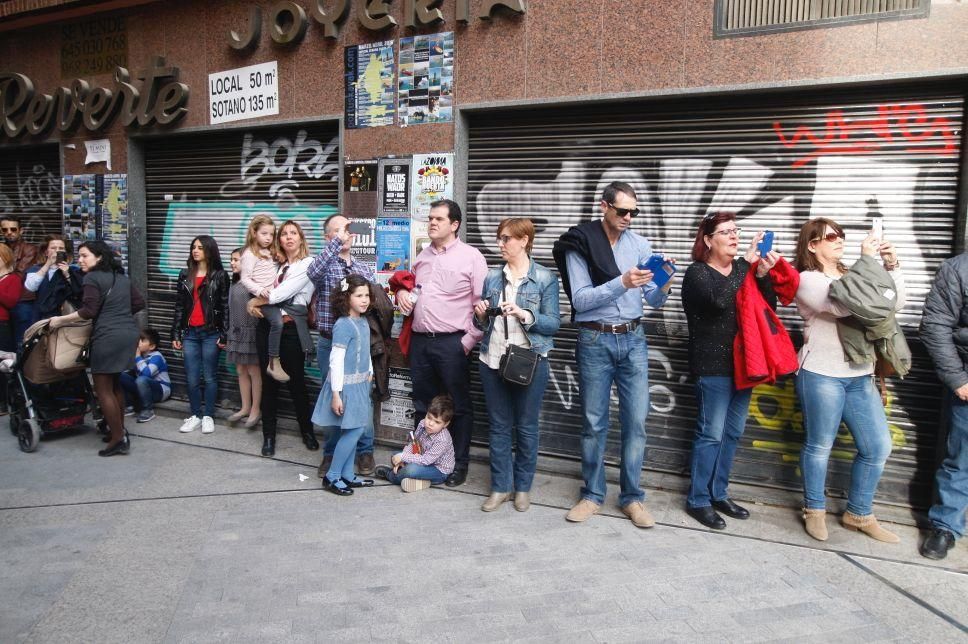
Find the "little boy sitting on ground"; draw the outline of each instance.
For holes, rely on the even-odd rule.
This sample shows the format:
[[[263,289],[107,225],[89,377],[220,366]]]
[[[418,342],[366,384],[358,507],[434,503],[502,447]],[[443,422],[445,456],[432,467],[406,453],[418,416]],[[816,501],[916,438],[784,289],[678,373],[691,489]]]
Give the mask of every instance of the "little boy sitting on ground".
[[[137,413],[137,423],[143,423],[152,420],[155,416],[153,409],[154,404],[166,400],[170,396],[171,390],[170,379],[166,360],[157,349],[159,338],[158,332],[150,328],[146,328],[141,331],[135,359],[135,370],[120,373],[120,380],[127,406],[133,409],[133,413]]]
[[[449,395],[439,395],[432,399],[425,418],[419,423],[414,435],[414,440],[409,442],[402,451],[392,456],[391,460],[392,466],[381,465],[376,470],[376,474],[395,484],[399,484],[404,492],[412,492],[428,488],[433,484],[441,484],[453,472],[455,464],[455,452],[451,436],[447,428],[454,416],[454,405]]]

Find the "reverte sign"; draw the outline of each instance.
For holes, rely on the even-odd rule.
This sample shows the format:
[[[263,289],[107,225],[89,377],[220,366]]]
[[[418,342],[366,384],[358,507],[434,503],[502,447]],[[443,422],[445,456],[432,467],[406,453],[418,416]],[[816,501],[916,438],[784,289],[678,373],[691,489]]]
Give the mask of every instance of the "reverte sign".
[[[127,35],[124,17],[113,17],[93,20],[81,23],[62,26],[61,63],[61,77],[82,76],[111,72],[117,66],[127,66]]]
[[[272,5],[269,11],[268,30],[273,41],[282,45],[295,45],[303,40],[310,19],[302,5],[290,0],[282,0]],[[340,26],[346,21],[350,11],[351,0],[309,0],[309,15],[322,27],[324,38],[334,39],[338,37]],[[364,29],[378,32],[397,26],[397,21],[391,14],[391,0],[352,0],[355,16]],[[404,0],[404,27],[415,28],[445,21],[441,9],[444,0]],[[258,46],[262,30],[262,11],[257,5],[250,9],[247,29],[243,31],[230,30],[229,43],[232,48],[238,50],[250,50]],[[479,8],[478,19],[488,20],[500,9],[519,14],[526,13],[526,0],[477,0]],[[456,21],[466,24],[471,21],[471,0],[456,0]]]
[[[164,57],[155,57],[148,68],[137,73],[136,81],[132,82],[127,68],[117,67],[114,74],[114,87],[91,86],[85,79],[75,78],[66,86],[55,88],[53,95],[36,92],[32,79],[21,73],[0,73],[0,131],[12,139],[26,133],[37,137],[53,127],[63,132],[70,132],[82,121],[86,129],[93,132],[105,128],[119,115],[124,126],[130,126],[136,122],[141,127],[155,123],[166,125],[174,122],[185,114],[190,92],[188,86],[178,81],[178,67],[167,66]]]

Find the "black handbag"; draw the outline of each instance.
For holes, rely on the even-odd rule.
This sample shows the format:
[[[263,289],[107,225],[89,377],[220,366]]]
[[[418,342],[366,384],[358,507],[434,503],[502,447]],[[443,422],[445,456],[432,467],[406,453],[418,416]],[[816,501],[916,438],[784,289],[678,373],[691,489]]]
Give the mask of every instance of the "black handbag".
[[[531,384],[538,362],[543,356],[529,349],[514,345],[508,344],[507,315],[502,315],[504,322],[504,333],[507,346],[505,353],[501,356],[499,366],[499,373],[505,381],[518,385],[527,386]],[[507,302],[507,280],[505,275],[504,288],[504,298]]]

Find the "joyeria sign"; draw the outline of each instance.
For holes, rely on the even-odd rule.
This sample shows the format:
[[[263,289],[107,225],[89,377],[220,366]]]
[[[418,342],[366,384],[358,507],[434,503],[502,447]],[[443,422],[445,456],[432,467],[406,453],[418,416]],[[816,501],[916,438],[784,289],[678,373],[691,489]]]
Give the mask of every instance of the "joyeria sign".
[[[42,134],[54,127],[63,132],[73,131],[80,119],[88,131],[95,132],[105,129],[119,114],[125,126],[137,125],[143,127],[154,124],[167,125],[183,117],[186,112],[190,91],[188,86],[178,81],[178,67],[167,66],[164,57],[155,57],[148,68],[137,73],[136,82],[131,83],[129,70],[117,66],[114,76],[114,88],[96,86],[92,89],[88,82],[79,78],[72,79],[68,87],[57,87],[52,94],[36,93],[32,79],[21,73],[0,73],[0,128],[6,137],[15,138],[25,133],[35,136]]]

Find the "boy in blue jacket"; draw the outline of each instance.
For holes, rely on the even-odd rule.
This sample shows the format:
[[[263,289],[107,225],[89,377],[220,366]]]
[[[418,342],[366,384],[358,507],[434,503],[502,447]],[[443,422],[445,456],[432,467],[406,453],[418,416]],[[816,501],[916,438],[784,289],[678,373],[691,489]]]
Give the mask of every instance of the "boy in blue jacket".
[[[158,332],[150,328],[146,328],[141,331],[135,359],[135,370],[121,373],[121,385],[124,392],[127,407],[125,415],[137,414],[137,423],[143,423],[152,420],[155,416],[153,409],[154,404],[166,400],[170,396],[171,390],[170,379],[166,360],[157,348],[160,339]]]

